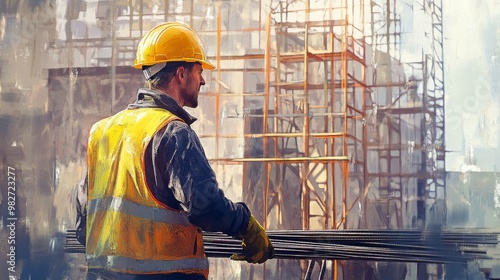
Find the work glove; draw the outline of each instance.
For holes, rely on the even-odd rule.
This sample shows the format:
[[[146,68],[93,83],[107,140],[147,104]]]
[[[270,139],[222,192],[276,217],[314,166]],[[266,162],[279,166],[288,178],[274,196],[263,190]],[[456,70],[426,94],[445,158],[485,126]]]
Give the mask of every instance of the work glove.
[[[257,221],[253,215],[251,215],[248,225],[243,231],[235,236],[236,237],[242,239],[243,254],[235,254],[230,257],[233,260],[245,260],[250,263],[262,263],[269,259],[274,257],[274,249],[272,245],[270,240],[261,224]]]

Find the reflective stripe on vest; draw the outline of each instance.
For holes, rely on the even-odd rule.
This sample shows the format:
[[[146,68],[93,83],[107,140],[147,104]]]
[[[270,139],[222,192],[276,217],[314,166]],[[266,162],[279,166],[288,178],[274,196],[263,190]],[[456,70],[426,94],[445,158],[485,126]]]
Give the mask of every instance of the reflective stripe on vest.
[[[102,198],[94,199],[88,202],[88,215],[92,215],[104,211],[118,211],[128,215],[151,220],[155,222],[159,222],[182,225],[189,225],[189,222],[185,214],[172,211],[167,211],[163,208],[149,207],[132,202],[120,197],[106,197]]]
[[[174,273],[199,274],[208,277],[208,260],[205,255],[202,230],[189,222],[186,212],[173,209],[157,201],[147,185],[144,157],[146,149],[156,132],[167,125],[171,121],[178,118],[166,110],[155,108],[125,109],[109,118],[100,121],[93,126],[89,136],[87,156],[88,170],[88,195],[86,256],[89,269],[101,269],[132,274],[165,274]]]
[[[146,273],[160,273],[166,270],[177,271],[199,269],[203,269],[208,270],[209,266],[209,261],[205,258],[176,260],[140,260],[123,257],[113,256],[103,256],[97,258],[89,259],[87,262],[89,266],[96,267],[110,267],[121,271],[126,270],[140,271]]]

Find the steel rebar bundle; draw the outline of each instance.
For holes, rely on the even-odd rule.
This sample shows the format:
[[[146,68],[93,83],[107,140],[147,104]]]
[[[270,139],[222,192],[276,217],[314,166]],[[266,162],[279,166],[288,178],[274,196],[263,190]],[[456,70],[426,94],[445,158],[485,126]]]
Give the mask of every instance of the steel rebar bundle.
[[[440,263],[464,263],[477,259],[491,259],[495,257],[488,255],[488,249],[498,246],[498,237],[500,233],[486,230],[478,230],[474,229],[474,233],[469,230],[424,231],[402,230],[269,230],[267,233],[275,249],[275,258],[286,259],[351,260],[389,261],[400,262]],[[221,233],[210,233],[204,232],[204,239],[205,249],[207,257],[220,258],[227,258],[234,254],[242,253],[241,241]],[[69,230],[66,237],[65,252],[72,253],[84,253],[85,249],[76,239],[75,230]]]

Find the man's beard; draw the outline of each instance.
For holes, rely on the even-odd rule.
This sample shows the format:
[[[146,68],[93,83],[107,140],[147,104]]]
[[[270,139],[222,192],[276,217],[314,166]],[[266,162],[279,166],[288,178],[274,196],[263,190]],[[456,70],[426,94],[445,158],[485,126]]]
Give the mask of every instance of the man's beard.
[[[183,93],[184,95],[184,105],[192,108],[196,108],[198,105],[198,98],[199,86],[198,84],[196,89],[193,89],[189,88]],[[187,85],[192,85],[192,79],[190,75],[187,79]]]
[[[191,94],[191,96],[190,94],[186,100],[186,104],[188,107],[195,108],[198,106],[198,101],[197,94]]]
[[[184,94],[184,105],[192,108],[196,108],[198,105],[198,91],[193,90],[191,91],[186,91]]]

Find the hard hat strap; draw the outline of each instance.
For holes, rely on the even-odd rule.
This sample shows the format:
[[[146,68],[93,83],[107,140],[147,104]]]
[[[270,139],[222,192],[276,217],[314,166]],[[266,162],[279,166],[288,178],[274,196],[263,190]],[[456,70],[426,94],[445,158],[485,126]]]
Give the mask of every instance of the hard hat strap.
[[[167,64],[166,62],[162,62],[151,66],[146,69],[143,70],[143,73],[146,79],[148,80],[164,68]]]

